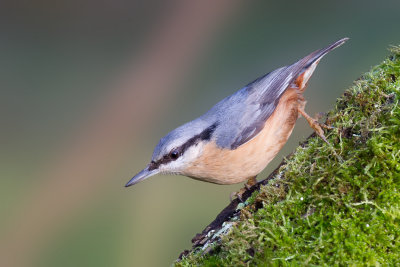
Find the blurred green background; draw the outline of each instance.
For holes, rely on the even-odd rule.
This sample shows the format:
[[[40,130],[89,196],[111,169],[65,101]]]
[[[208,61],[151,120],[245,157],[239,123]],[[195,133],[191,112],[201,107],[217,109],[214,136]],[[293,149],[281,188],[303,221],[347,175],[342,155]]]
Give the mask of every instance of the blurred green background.
[[[182,250],[190,248],[192,237],[214,219],[218,212],[228,204],[230,193],[243,185],[221,186],[205,183],[179,176],[157,176],[127,189],[123,185],[147,164],[159,139],[172,129],[200,115],[220,100],[266,72],[291,63],[311,52],[343,37],[351,37],[347,43],[324,58],[315,72],[305,95],[308,102],[306,110],[311,114],[328,110],[347,87],[363,73],[386,57],[388,45],[400,44],[400,1],[139,1],[9,1],[0,2],[0,103],[1,141],[0,196],[0,266],[169,266]],[[301,117],[287,145],[259,177],[264,177],[312,131]]]

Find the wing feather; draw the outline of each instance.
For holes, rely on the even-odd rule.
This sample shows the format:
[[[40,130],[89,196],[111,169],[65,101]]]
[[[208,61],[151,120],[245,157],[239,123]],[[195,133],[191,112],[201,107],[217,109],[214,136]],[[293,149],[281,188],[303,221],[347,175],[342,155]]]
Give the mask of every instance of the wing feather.
[[[219,125],[215,132],[215,137],[217,145],[222,148],[235,149],[255,137],[263,128],[266,121],[274,111],[278,103],[280,98],[285,91],[302,72],[313,63],[320,59],[326,54],[332,50],[345,42],[347,37],[336,42],[325,48],[315,51],[292,65],[283,67],[273,71],[257,79],[232,95],[226,98],[217,104],[203,116],[204,120],[218,121]]]

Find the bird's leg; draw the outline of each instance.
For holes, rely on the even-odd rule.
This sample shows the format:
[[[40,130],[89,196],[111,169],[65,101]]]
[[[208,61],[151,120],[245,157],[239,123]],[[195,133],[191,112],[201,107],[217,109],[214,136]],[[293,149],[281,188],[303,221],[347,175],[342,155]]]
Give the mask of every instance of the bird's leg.
[[[322,129],[322,128],[329,129],[333,129],[333,127],[320,123],[315,119],[308,115],[304,110],[304,106],[302,105],[301,104],[298,108],[298,112],[306,119],[309,124],[311,128],[313,128],[316,133],[320,136],[322,140],[329,144],[329,143],[326,138]]]
[[[242,188],[237,192],[232,192],[230,195],[230,200],[232,203],[233,198],[236,197],[238,198],[240,202],[243,202],[242,198],[243,194],[253,186],[257,184],[256,176],[252,176],[254,177],[249,178],[245,184],[244,183],[244,188]]]

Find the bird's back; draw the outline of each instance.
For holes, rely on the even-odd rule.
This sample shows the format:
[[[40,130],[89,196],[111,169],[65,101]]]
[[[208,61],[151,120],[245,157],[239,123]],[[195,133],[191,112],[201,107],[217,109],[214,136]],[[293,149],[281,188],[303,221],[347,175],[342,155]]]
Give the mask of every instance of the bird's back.
[[[299,112],[307,119],[312,127],[315,123],[304,111],[305,101],[301,95],[319,60],[330,51],[344,43],[348,38],[344,38],[325,48],[318,50],[291,65],[277,69],[255,80],[234,94],[222,100],[202,116],[175,129],[162,138],[154,150],[150,164],[129,181],[127,187],[158,173],[168,173],[181,174],[206,181],[223,184],[237,183],[258,174],[267,165],[286,142],[292,131]]]
[[[254,138],[264,127],[266,121],[275,110],[283,93],[295,83],[298,77],[305,73],[306,70],[312,69],[308,75],[307,80],[311,75],[316,65],[322,57],[332,50],[345,42],[347,37],[336,42],[325,48],[316,51],[312,53],[291,65],[279,68],[257,79],[232,95],[224,99],[218,103],[199,119],[219,124],[214,134],[216,140],[216,144],[221,148],[234,149]],[[306,80],[302,86],[305,87]]]

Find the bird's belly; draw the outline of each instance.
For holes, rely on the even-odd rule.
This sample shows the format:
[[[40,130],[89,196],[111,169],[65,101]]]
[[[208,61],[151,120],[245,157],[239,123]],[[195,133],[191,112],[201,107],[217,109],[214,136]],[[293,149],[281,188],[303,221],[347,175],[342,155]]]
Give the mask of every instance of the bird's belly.
[[[249,178],[253,177],[260,173],[276,155],[287,141],[293,129],[298,116],[297,108],[299,104],[299,92],[295,89],[287,89],[281,97],[278,105],[275,110],[266,122],[263,129],[253,138],[244,144],[233,150],[219,148],[214,141],[205,145],[201,156],[187,168],[182,174],[196,179],[219,184],[232,184],[242,182]]]

